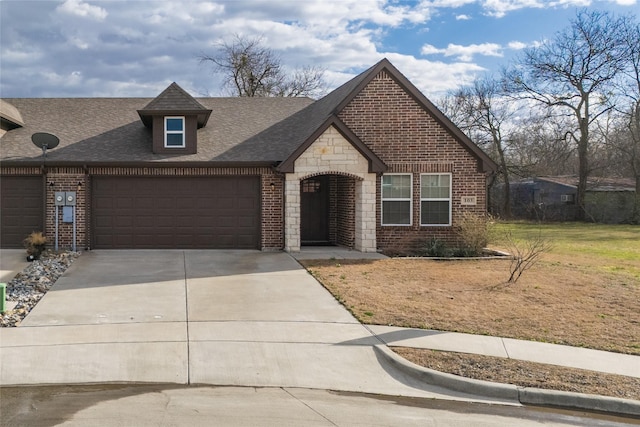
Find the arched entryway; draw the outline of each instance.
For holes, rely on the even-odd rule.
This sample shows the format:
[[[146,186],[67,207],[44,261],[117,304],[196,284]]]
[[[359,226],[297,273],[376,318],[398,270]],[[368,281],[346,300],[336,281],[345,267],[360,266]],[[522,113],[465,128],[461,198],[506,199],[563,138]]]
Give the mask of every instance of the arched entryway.
[[[301,211],[300,238],[302,246],[337,245],[354,248],[355,242],[356,183],[362,179],[353,176],[337,173],[310,176],[300,181],[300,207]]]

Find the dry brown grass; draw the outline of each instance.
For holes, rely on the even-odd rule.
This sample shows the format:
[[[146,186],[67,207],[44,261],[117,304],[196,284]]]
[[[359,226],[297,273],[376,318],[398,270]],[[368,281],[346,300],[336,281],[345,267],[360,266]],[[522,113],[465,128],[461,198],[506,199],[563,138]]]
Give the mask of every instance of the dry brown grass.
[[[545,254],[543,260],[522,276],[518,283],[497,287],[508,278],[509,260],[488,260],[439,261],[424,259],[356,260],[316,260],[303,263],[314,276],[363,323],[401,326],[481,334],[563,344],[640,355],[640,279],[633,275],[621,274],[614,268],[593,268],[591,259],[582,260],[574,255],[564,258],[556,254]]]
[[[572,392],[602,395],[620,398],[640,400],[640,378],[629,377],[537,363],[487,356],[398,347],[393,347],[394,351],[416,364],[432,369],[470,378],[527,387],[558,390]]]

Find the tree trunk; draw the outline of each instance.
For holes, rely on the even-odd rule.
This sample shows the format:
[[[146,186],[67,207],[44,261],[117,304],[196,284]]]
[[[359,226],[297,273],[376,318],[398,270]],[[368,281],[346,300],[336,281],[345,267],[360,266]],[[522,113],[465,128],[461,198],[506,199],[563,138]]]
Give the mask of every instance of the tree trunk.
[[[635,174],[635,191],[632,221],[633,224],[640,224],[640,174]]]
[[[589,131],[589,117],[588,100],[585,104],[585,117],[578,116],[580,127],[580,137],[577,143],[578,147],[578,182],[576,200],[577,209],[576,216],[576,221],[584,221],[586,217],[586,209],[585,200],[587,185],[587,180],[589,172],[588,157]]]

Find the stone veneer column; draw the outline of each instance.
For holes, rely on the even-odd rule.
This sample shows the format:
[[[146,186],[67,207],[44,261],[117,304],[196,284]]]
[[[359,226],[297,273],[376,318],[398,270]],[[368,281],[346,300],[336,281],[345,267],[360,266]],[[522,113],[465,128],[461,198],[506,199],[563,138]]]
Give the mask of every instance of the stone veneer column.
[[[351,177],[356,180],[355,209],[355,237],[354,248],[363,252],[375,252],[377,248],[376,241],[376,175],[368,172],[368,161],[342,135],[338,130],[331,126],[308,147],[306,151],[297,158],[294,164],[295,172],[286,174],[285,189],[285,250],[291,252],[299,251],[301,243],[300,236],[301,217],[300,204],[300,181],[306,177],[324,174],[343,174]]]
[[[285,184],[285,242],[284,249],[288,252],[296,252],[300,251],[300,181],[296,174],[287,174]]]
[[[366,174],[364,180],[356,182],[355,195],[355,237],[354,248],[359,251],[364,252],[376,252],[377,248],[376,239],[376,174]]]

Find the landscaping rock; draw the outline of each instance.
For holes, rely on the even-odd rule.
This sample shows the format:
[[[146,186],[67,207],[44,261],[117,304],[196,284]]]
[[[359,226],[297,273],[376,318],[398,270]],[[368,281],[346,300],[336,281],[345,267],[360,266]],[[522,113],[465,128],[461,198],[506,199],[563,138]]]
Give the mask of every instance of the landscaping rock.
[[[43,253],[39,259],[34,261],[7,283],[6,292],[7,305],[11,302],[15,303],[15,307],[0,314],[0,327],[13,327],[18,325],[80,254],[76,252],[54,252],[48,251]]]

